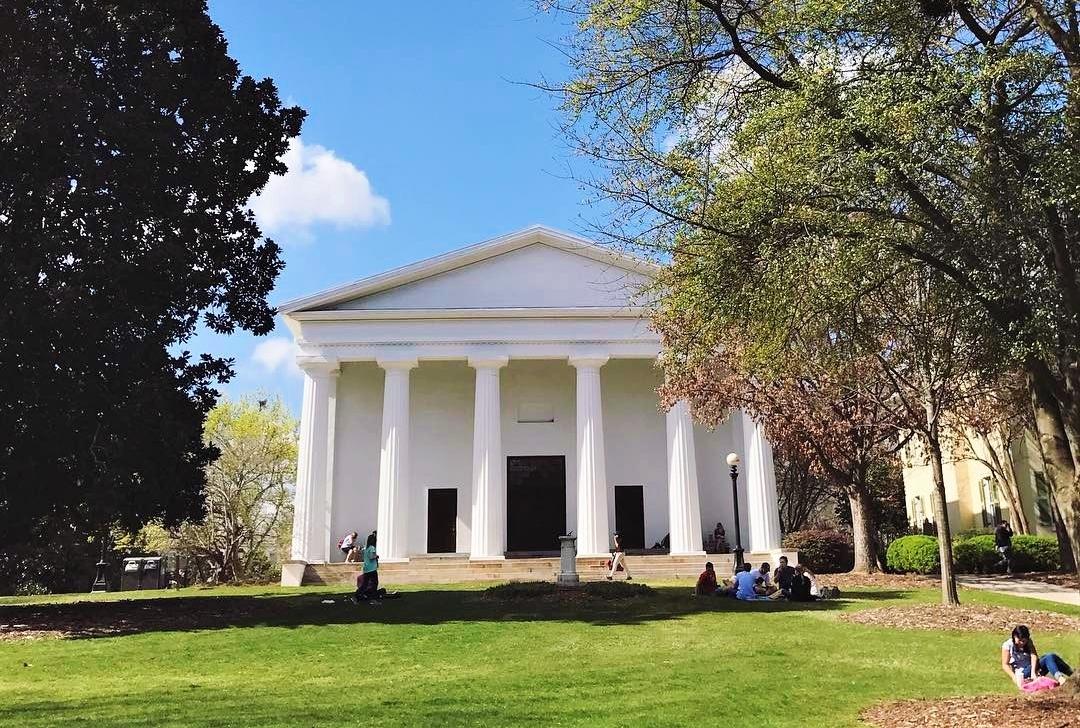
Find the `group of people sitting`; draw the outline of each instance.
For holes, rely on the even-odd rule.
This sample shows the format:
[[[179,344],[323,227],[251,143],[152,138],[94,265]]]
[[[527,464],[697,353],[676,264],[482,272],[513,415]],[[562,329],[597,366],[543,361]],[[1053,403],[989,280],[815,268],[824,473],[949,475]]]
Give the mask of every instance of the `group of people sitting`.
[[[809,602],[839,596],[839,590],[834,587],[819,587],[815,576],[802,565],[790,566],[787,557],[780,556],[779,566],[771,571],[769,563],[763,563],[756,570],[747,562],[738,567],[731,582],[718,581],[713,562],[706,562],[704,571],[700,574],[694,593],[701,596],[726,596],[748,601],[763,599],[784,599],[792,601]]]

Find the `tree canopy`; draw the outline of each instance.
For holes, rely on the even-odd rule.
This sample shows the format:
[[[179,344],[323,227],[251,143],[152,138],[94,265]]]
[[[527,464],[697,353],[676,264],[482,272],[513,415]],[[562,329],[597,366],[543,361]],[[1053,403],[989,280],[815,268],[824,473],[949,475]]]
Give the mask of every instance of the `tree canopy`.
[[[885,3],[856,0],[786,3],[769,0],[568,0],[559,5],[578,19],[578,32],[568,41],[575,77],[561,87],[570,138],[602,167],[593,189],[615,203],[615,237],[670,261],[660,315],[661,324],[683,329],[681,361],[694,367],[733,339],[743,343],[741,369],[761,374],[798,367],[807,354],[791,341],[822,340],[840,330],[871,294],[914,267],[957,304],[957,333],[975,346],[988,379],[1011,367],[1025,372],[1047,465],[1072,533],[1080,532],[1080,366],[1080,279],[1075,262],[1080,249],[1080,42],[1076,4],[1067,1],[1007,0]]]
[[[37,559],[41,579],[63,580],[72,556],[113,523],[131,531],[155,517],[173,523],[202,512],[203,468],[214,458],[215,448],[202,442],[202,422],[217,398],[213,385],[232,376],[230,360],[187,352],[185,345],[200,325],[224,334],[241,328],[263,334],[273,327],[273,312],[266,299],[283,265],[278,245],[263,237],[246,203],[275,174],[285,173],[280,158],[301,127],[304,111],[281,105],[273,80],[243,76],[204,3],[187,0],[87,2],[63,0],[13,0],[0,5],[0,323],[0,494],[0,589],[34,576],[23,567]]]

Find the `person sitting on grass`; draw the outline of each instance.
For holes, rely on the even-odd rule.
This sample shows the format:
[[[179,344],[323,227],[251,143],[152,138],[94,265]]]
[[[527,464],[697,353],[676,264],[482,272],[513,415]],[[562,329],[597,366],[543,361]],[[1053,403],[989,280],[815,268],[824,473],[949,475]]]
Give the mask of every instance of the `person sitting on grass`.
[[[1003,670],[1021,690],[1025,684],[1042,676],[1048,676],[1062,685],[1073,672],[1072,669],[1064,660],[1054,653],[1048,653],[1040,657],[1026,625],[1018,625],[1012,631],[1011,637],[1001,645],[1001,665]]]
[[[718,591],[718,584],[713,562],[706,562],[705,569],[699,576],[695,589],[694,595],[715,595]]]
[[[742,600],[755,600],[758,596],[755,590],[755,585],[759,577],[753,572],[750,564],[744,563],[741,570],[736,573],[734,579],[734,589],[736,598]]]
[[[788,558],[782,555],[779,559],[779,564],[773,574],[773,582],[778,589],[780,597],[785,598],[790,594],[791,584],[795,573],[795,569],[789,565]]]
[[[811,579],[807,576],[805,568],[801,565],[797,565],[794,569],[788,600],[803,602],[816,601],[819,597],[811,592],[812,583]]]
[[[755,593],[760,596],[770,596],[777,590],[772,580],[769,563],[762,563],[760,567],[755,573]]]

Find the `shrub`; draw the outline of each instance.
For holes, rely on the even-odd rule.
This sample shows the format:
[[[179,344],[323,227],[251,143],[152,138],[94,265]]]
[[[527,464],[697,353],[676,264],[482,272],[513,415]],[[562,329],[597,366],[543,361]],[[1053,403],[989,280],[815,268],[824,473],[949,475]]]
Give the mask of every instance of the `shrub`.
[[[963,538],[959,538],[954,542],[953,551],[953,562],[958,573],[984,573],[994,571],[997,564],[1000,560],[1000,556],[995,547],[993,536],[985,535],[976,535]]]
[[[940,565],[937,539],[931,536],[917,535],[899,537],[889,545],[886,555],[886,565],[891,571],[900,572],[912,572],[922,574],[928,574],[939,570]]]
[[[1013,552],[1013,571],[1055,571],[1061,569],[1059,545],[1056,538],[1051,536],[1017,535],[1012,538]]]
[[[842,531],[823,529],[813,529],[792,532],[784,537],[782,545],[784,549],[798,550],[799,554],[798,561],[815,573],[830,573],[850,571],[854,565],[854,551],[851,536]]]

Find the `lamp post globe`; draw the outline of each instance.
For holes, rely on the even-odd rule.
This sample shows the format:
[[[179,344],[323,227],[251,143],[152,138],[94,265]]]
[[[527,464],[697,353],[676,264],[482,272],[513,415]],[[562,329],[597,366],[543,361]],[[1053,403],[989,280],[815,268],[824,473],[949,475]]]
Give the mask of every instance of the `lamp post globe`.
[[[740,523],[738,489],[737,485],[738,477],[738,468],[741,461],[737,453],[732,452],[727,455],[726,462],[730,467],[730,471],[732,486],[732,495],[734,526],[735,547],[733,551],[735,563],[735,572],[738,573],[743,565],[743,549],[741,543]]]

